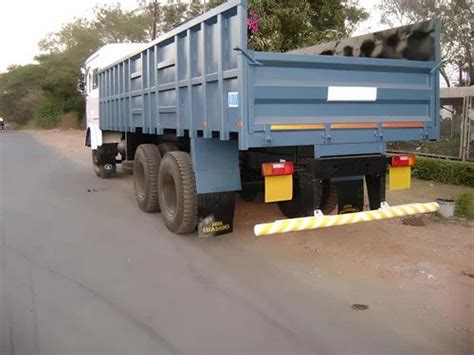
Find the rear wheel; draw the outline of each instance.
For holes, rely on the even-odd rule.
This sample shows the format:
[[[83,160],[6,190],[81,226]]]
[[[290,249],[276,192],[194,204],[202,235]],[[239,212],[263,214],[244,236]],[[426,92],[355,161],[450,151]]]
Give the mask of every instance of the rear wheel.
[[[116,163],[115,158],[117,154],[115,145],[110,146],[104,145],[92,150],[92,161],[94,170],[97,176],[101,178],[108,178],[116,173]]]
[[[142,144],[136,149],[133,167],[133,173],[135,193],[136,199],[140,209],[147,213],[160,212],[160,207],[158,197],[158,173],[161,159],[159,151],[157,146],[153,144]]]
[[[292,200],[288,201],[283,201],[278,203],[280,210],[286,217],[290,218],[305,217],[314,215],[314,209],[320,209],[325,214],[329,214],[337,207],[337,191],[336,186],[328,181],[324,181],[321,185],[317,185],[313,188],[317,189],[316,194],[309,192],[307,192],[312,190],[306,190],[303,192],[297,180],[295,186]]]
[[[253,202],[257,197],[259,192],[257,191],[259,190],[249,189],[242,189],[239,193],[240,198],[245,202]]]
[[[335,184],[327,183],[323,190],[323,199],[321,207],[322,212],[327,215],[327,214],[331,214],[336,208],[338,204],[338,200],[337,187]]]
[[[185,234],[193,232],[196,229],[198,217],[198,201],[194,174],[191,159],[189,153],[178,151],[172,151],[165,154],[161,161],[158,178],[159,194],[159,200],[163,217],[166,225],[170,231],[179,234]]]

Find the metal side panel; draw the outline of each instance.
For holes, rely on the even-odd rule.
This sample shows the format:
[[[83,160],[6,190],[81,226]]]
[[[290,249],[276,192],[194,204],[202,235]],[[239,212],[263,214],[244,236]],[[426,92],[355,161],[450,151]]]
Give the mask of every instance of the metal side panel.
[[[103,69],[99,74],[100,82],[100,125],[103,130],[135,131],[139,129],[145,134],[162,134],[164,130],[173,129],[179,137],[188,133],[190,137],[202,136],[208,139],[217,133],[221,140],[228,140],[231,132],[242,132],[247,113],[242,97],[242,90],[246,88],[241,80],[247,69],[246,58],[233,48],[237,47],[246,49],[247,43],[246,21],[247,17],[247,0],[232,0],[176,28],[150,43],[148,47]]]
[[[335,145],[366,144],[371,147],[367,153],[380,152],[388,141],[422,139],[437,139],[439,134],[439,114],[438,101],[439,91],[437,63],[433,61],[422,61],[325,56],[316,56],[276,53],[251,52],[252,57],[261,64],[250,68],[249,93],[249,129],[251,133],[251,141],[249,145],[255,147],[311,144],[324,146],[324,155],[351,153]]]

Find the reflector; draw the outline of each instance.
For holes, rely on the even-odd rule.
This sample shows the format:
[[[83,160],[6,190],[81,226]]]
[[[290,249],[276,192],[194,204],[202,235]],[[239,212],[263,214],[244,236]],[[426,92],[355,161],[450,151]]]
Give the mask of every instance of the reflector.
[[[265,176],[293,175],[294,171],[294,167],[293,162],[289,162],[281,161],[283,162],[271,163],[266,163],[262,164],[262,175]]]

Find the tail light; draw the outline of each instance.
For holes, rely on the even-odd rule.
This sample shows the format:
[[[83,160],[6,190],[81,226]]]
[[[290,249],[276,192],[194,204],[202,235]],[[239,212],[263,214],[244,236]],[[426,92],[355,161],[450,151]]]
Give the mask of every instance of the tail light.
[[[281,162],[270,163],[266,163],[262,164],[262,175],[265,176],[291,175],[294,173],[294,167],[293,162],[279,161]]]
[[[400,156],[393,156],[391,159],[391,166],[394,167],[410,167],[415,165],[416,161],[415,156],[413,155],[404,155]]]

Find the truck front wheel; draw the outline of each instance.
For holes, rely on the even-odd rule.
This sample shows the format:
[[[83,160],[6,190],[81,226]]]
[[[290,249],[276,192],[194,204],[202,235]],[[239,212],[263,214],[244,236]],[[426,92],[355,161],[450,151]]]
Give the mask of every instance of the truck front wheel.
[[[158,174],[161,158],[160,153],[157,146],[153,144],[142,144],[136,149],[133,166],[133,174],[135,193],[136,199],[140,209],[147,213],[160,212],[160,207],[158,199]]]
[[[96,149],[92,150],[92,161],[94,170],[97,176],[101,178],[108,178],[116,173],[116,160],[115,162],[116,151],[114,151],[113,147],[101,146]]]
[[[161,162],[158,176],[159,198],[162,213],[165,223],[169,230],[177,234],[183,234],[192,233],[196,229],[198,217],[198,202],[195,179],[190,154],[180,151],[170,151],[165,154]]]

